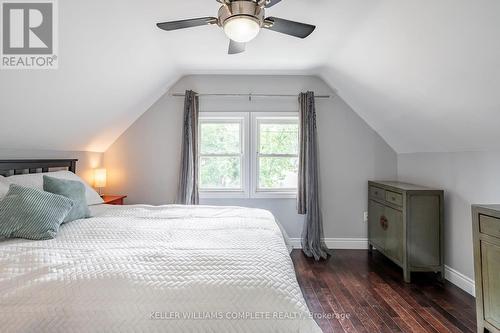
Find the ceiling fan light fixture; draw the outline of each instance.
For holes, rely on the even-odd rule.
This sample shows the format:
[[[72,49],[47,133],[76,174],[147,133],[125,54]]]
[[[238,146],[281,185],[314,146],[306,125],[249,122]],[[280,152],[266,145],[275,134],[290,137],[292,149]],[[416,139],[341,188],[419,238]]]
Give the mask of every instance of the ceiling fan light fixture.
[[[230,40],[230,44],[228,50],[228,54],[237,54],[245,51],[246,44],[258,36],[261,29],[265,29],[279,33],[299,38],[306,38],[317,28],[313,25],[288,20],[277,17],[265,17],[265,10],[281,2],[283,0],[217,0],[220,5],[217,17],[201,17],[192,19],[162,22],[157,24],[158,28],[168,31],[176,30],[208,25],[216,25],[223,29],[225,33]]]
[[[249,42],[255,38],[259,34],[261,26],[259,21],[252,17],[244,15],[239,15],[228,18],[224,23],[223,27],[224,31],[228,38],[236,42],[243,43]]]

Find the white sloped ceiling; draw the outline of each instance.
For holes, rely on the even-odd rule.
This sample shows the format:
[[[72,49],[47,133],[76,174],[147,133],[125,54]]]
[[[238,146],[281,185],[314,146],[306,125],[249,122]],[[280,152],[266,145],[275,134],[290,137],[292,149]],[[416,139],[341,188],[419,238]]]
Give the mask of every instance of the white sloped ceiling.
[[[316,24],[318,28],[307,40],[300,40],[265,30],[248,45],[245,55],[227,56],[227,40],[221,30],[215,27],[203,27],[169,33],[155,28],[156,22],[186,18],[216,15],[218,5],[215,0],[172,1],[168,0],[59,0],[59,69],[48,71],[0,71],[0,148],[16,148],[105,151],[117,137],[182,75],[195,73],[314,74],[321,76],[398,152],[486,150],[495,149],[500,141],[500,29],[500,2],[496,0],[424,0],[418,1],[314,0],[285,0],[268,11],[269,15]]]

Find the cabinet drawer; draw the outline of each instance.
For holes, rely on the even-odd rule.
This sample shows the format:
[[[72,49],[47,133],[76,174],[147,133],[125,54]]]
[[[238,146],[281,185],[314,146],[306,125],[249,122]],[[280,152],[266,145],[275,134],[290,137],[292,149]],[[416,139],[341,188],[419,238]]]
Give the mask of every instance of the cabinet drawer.
[[[479,218],[479,226],[480,232],[494,237],[500,238],[500,220],[496,218],[485,215],[480,215]]]
[[[377,187],[371,186],[370,185],[369,192],[370,192],[370,196],[376,198],[384,200],[385,198],[385,190],[382,189]]]
[[[386,191],[385,194],[385,200],[391,203],[396,205],[401,206],[403,205],[403,197],[401,194],[389,191]]]

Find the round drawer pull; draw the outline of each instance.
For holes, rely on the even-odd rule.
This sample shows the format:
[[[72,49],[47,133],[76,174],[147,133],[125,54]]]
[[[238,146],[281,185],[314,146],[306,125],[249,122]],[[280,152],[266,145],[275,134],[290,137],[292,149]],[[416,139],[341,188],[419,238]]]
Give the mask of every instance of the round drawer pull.
[[[389,225],[388,224],[388,220],[385,216],[381,216],[380,219],[380,224],[382,228],[384,231],[387,230]]]

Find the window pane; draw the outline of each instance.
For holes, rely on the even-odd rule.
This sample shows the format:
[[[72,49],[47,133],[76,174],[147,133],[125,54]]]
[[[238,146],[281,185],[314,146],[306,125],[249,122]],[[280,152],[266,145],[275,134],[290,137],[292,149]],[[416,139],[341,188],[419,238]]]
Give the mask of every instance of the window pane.
[[[201,154],[241,154],[240,131],[240,123],[205,123],[201,123]]]
[[[259,152],[262,154],[298,154],[298,124],[277,124],[261,123],[259,127],[260,143]]]
[[[201,189],[241,189],[241,157],[200,157],[200,183]]]
[[[278,157],[259,157],[259,189],[293,189],[297,188],[298,176],[298,158]]]

